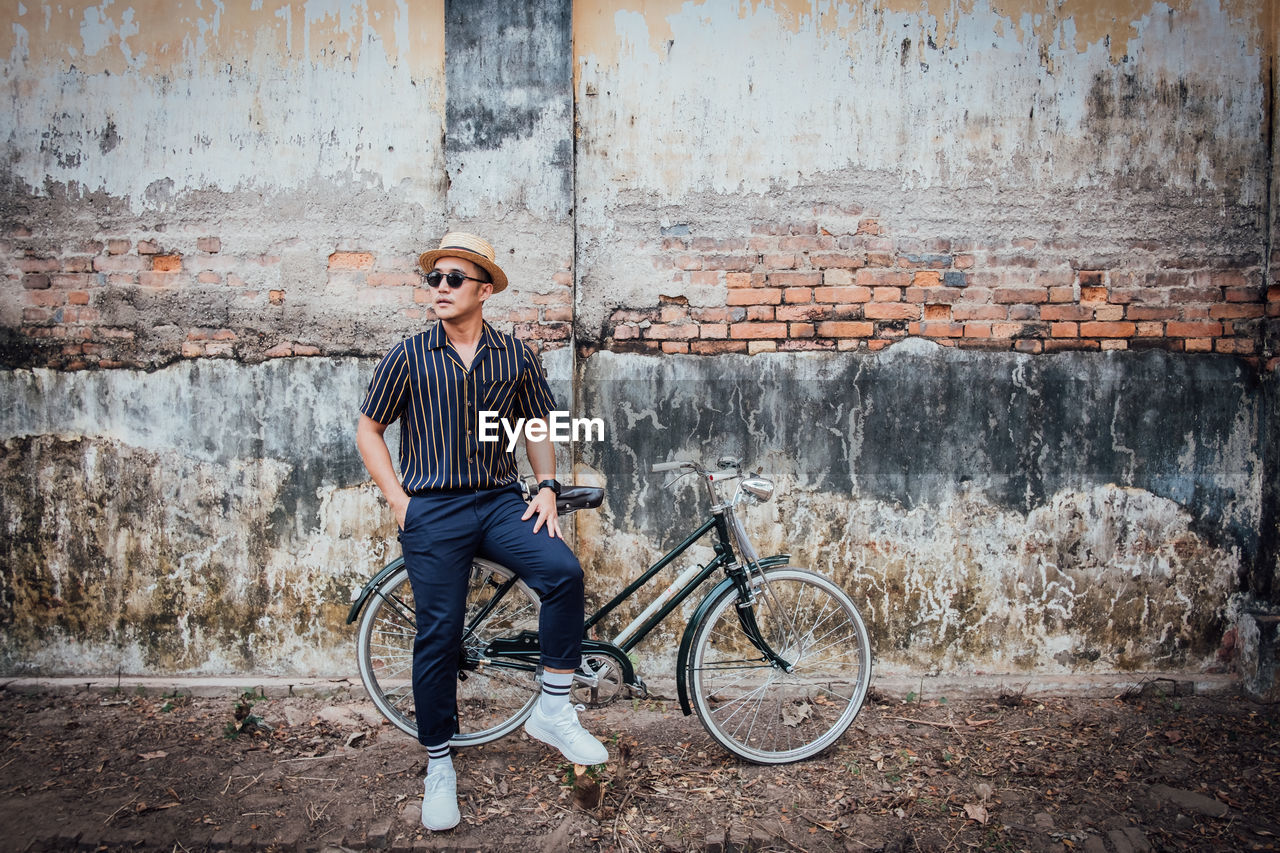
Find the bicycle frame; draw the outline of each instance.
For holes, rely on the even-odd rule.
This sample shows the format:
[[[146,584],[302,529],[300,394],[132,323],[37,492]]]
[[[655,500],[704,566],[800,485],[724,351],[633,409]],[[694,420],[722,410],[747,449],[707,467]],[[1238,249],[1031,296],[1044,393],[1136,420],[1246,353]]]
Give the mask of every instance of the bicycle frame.
[[[718,568],[733,561],[733,554],[722,515],[712,515],[682,542],[675,546],[618,594],[589,617],[584,624],[584,639],[592,628],[646,584],[659,572],[671,563],[710,531],[716,528],[718,539],[715,548],[716,556],[688,583],[618,646],[624,652],[628,652],[636,646]]]
[[[737,562],[732,547],[724,510],[720,509],[634,580],[585,620],[582,648],[584,655],[595,654],[609,657],[619,666],[623,683],[633,688],[644,690],[643,681],[637,678],[628,653],[640,643],[668,616],[682,605],[718,569],[725,568],[729,575],[705,597],[703,605],[687,625],[681,642],[676,671],[681,672],[688,653],[691,636],[707,603],[726,585],[737,585],[746,597],[750,596],[747,573]],[[632,596],[693,545],[713,530],[716,531],[715,556],[619,644],[594,639],[589,636],[591,629]],[[496,639],[486,647],[484,665],[510,665],[493,659],[521,660],[527,666],[536,665],[540,650],[536,633],[526,631],[517,636]],[[747,638],[768,657],[785,668],[789,664],[776,655],[760,635],[750,608],[739,608],[738,614]],[[780,554],[759,560],[756,565],[761,569],[788,563],[790,555]],[[514,577],[496,591],[489,606],[476,617],[479,623],[514,582]],[[685,716],[692,713],[683,679],[677,678],[680,704]],[[670,585],[654,601],[670,590]]]
[[[644,687],[635,675],[633,666],[627,653],[646,637],[663,619],[679,606],[717,569],[733,562],[733,555],[723,515],[714,513],[683,541],[670,550],[612,599],[588,617],[584,623],[583,654],[603,654],[615,660],[621,669],[623,682],[632,687]],[[717,531],[719,541],[715,545],[716,556],[689,582],[638,628],[629,639],[619,645],[591,638],[591,629],[695,543],[713,530]],[[496,639],[485,648],[485,664],[498,665],[492,658],[518,659],[536,665],[540,650],[536,633],[526,631],[516,636]],[[477,616],[478,624],[514,582],[513,578],[496,591],[488,607]]]
[[[629,653],[718,570],[725,569],[726,577],[712,589],[686,626],[679,649],[676,673],[684,672],[693,634],[712,600],[728,585],[736,586],[743,601],[754,601],[748,570],[734,553],[731,523],[741,528],[733,514],[733,504],[721,502],[711,477],[704,481],[712,505],[709,518],[585,620],[582,645],[583,655],[607,656],[617,664],[623,685],[645,693],[643,681],[636,676]],[[655,611],[622,629],[625,638],[611,642],[590,638],[591,630],[703,537],[714,530],[716,535],[715,556],[685,582],[683,575],[658,594],[644,612],[663,602]],[[534,671],[541,657],[538,633],[525,630],[516,635],[494,639],[486,645],[480,658],[468,657],[465,651],[461,654],[459,678],[467,679],[467,671],[489,666]],[[752,607],[739,606],[737,614],[747,639],[773,663],[789,671],[790,663],[779,656],[760,635]],[[365,586],[350,609],[347,621],[352,623],[381,582],[404,563],[402,556],[384,568]],[[496,589],[487,604],[464,629],[463,645],[518,580],[515,574]],[[753,553],[746,556],[751,570],[761,570],[790,562],[787,553],[756,560]],[[680,707],[686,716],[692,713],[684,680],[677,675]],[[591,672],[579,672],[579,678],[593,684]],[[671,591],[684,580],[683,586]]]
[[[579,645],[581,658],[573,676],[577,699],[592,705],[604,705],[622,695],[643,696],[649,694],[630,657],[673,612],[684,623],[674,670],[680,709],[687,715],[696,713],[711,737],[731,753],[754,763],[775,764],[806,759],[833,744],[849,726],[865,698],[870,672],[870,640],[853,600],[828,577],[792,563],[788,554],[759,558],[738,507],[769,501],[775,491],[772,481],[759,474],[743,475],[738,460],[725,456],[712,471],[689,459],[655,463],[650,471],[695,473],[702,479],[711,503],[668,551],[632,576],[628,560],[624,587],[586,617]],[[541,660],[537,591],[528,587],[513,570],[476,555],[469,568],[462,642],[457,650],[458,695],[464,721],[453,741],[458,747],[486,743],[513,732],[536,704]],[[361,678],[375,705],[398,729],[415,736],[417,729],[409,701],[411,645],[414,640],[413,584],[401,556],[377,574],[358,595],[348,619],[358,618],[357,654]],[[605,490],[583,485],[556,501],[561,514],[601,505]],[[728,480],[739,480],[731,496],[720,497]],[[594,640],[607,623],[611,638]]]

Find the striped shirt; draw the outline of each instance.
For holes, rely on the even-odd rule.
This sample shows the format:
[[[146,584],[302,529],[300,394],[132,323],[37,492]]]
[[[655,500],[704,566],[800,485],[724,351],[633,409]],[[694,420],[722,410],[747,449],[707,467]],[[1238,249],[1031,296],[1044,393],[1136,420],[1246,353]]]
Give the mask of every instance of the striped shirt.
[[[383,425],[401,419],[400,470],[405,490],[411,495],[439,489],[489,489],[510,485],[519,478],[514,454],[507,451],[506,433],[498,426],[499,441],[478,441],[478,412],[491,410],[514,428],[518,418],[546,418],[556,405],[539,361],[524,343],[485,324],[469,371],[446,337],[441,323],[394,346],[376,368],[360,412]]]

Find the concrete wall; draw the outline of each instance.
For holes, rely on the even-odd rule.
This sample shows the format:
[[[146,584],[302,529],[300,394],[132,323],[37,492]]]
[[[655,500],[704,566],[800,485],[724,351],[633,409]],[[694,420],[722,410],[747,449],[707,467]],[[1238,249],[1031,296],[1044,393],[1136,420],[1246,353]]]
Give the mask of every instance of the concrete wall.
[[[576,316],[580,338],[594,345],[657,352],[760,352],[778,349],[876,349],[909,334],[949,343],[1024,351],[1160,348],[1257,354],[1265,294],[1263,276],[1270,154],[1263,133],[1269,90],[1265,4],[1133,3],[1117,12],[1113,3],[671,3],[645,4],[643,14],[622,4],[578,4],[576,16],[581,141],[578,186],[582,283]]]
[[[706,503],[690,478],[664,491],[662,478],[647,473],[650,462],[669,457],[714,459],[721,451],[751,461],[778,482],[779,497],[749,514],[762,553],[786,552],[854,590],[884,665],[920,671],[1054,671],[1197,667],[1213,659],[1231,617],[1230,598],[1256,557],[1262,468],[1258,444],[1261,402],[1253,372],[1232,359],[1183,360],[1163,353],[1041,356],[964,352],[914,338],[874,355],[777,354],[773,357],[627,357],[601,352],[587,361],[581,375],[591,410],[609,413],[609,446],[588,449],[584,463],[612,490],[608,503],[587,534],[594,572],[607,573],[610,565],[639,565],[658,542],[674,546]]]
[[[608,420],[607,442],[574,447],[575,478],[608,486],[607,506],[578,520],[580,552],[597,596],[609,595],[699,510],[692,489],[667,494],[643,467],[656,459],[738,453],[779,478],[779,500],[752,512],[763,550],[786,550],[844,583],[865,608],[882,670],[1056,672],[1210,667],[1239,610],[1273,605],[1280,560],[1276,483],[1277,214],[1274,9],[1262,2],[738,2],[278,2],[24,3],[4,13],[0,265],[0,469],[0,672],[351,672],[352,635],[342,622],[350,595],[395,549],[391,526],[353,451],[353,414],[377,355],[432,318],[412,263],[449,226],[491,234],[514,285],[490,304],[492,319],[542,350],[566,408]],[[672,655],[666,634],[640,648],[651,675]]]
[[[369,337],[389,342],[415,309],[406,273],[423,231],[437,232],[445,222],[443,13],[440,3],[259,4],[151,3],[124,6],[98,3],[22,4],[4,28],[8,101],[5,120],[5,217],[9,225],[10,284],[21,284],[23,299],[6,298],[3,309],[11,362],[26,365],[151,367],[185,357],[261,357],[360,351]],[[360,110],[367,103],[386,103],[388,109]]]

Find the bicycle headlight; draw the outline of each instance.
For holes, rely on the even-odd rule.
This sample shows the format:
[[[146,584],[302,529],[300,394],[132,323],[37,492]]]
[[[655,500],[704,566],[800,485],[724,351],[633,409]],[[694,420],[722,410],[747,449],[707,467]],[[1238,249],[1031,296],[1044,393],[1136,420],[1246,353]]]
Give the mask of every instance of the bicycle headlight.
[[[741,485],[742,490],[750,495],[760,502],[767,502],[772,496],[774,492],[774,486],[773,482],[762,477],[749,477],[742,480]]]

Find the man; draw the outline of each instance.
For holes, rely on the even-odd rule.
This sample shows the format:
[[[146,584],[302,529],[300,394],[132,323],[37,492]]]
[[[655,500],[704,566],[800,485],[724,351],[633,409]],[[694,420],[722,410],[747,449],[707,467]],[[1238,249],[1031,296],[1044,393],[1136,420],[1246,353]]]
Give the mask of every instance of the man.
[[[592,765],[607,761],[607,749],[581,726],[568,697],[574,670],[580,663],[583,626],[583,571],[561,535],[556,506],[555,453],[549,440],[526,441],[527,454],[540,488],[527,507],[520,495],[515,458],[500,442],[478,442],[478,413],[489,410],[513,424],[516,418],[545,419],[555,405],[540,364],[525,344],[487,324],[481,315],[485,301],[508,285],[490,244],[474,234],[447,233],[438,247],[419,258],[438,323],[392,348],[377,366],[361,409],[356,440],[365,465],[394,512],[415,599],[417,631],[414,645],[413,690],[419,741],[429,750],[421,820],[434,831],[454,828],[460,820],[449,740],[457,731],[456,683],[463,614],[471,561],[478,554],[512,568],[541,598],[539,630],[543,671],[542,692],[524,729],[530,736],[556,747],[575,764]],[[383,432],[395,419],[401,419],[400,481],[396,476]]]

